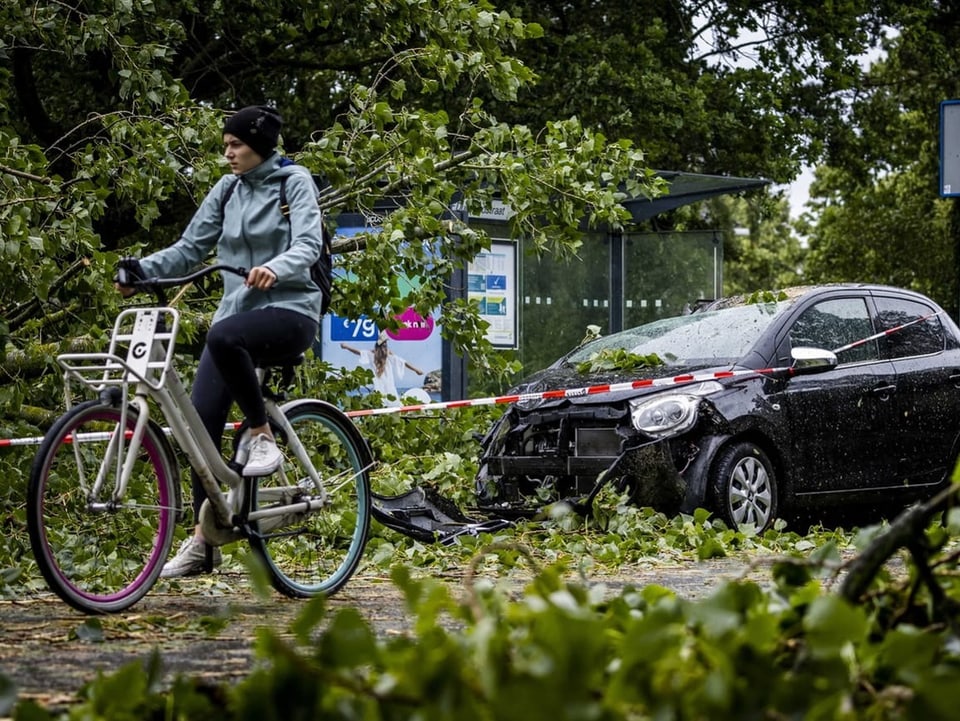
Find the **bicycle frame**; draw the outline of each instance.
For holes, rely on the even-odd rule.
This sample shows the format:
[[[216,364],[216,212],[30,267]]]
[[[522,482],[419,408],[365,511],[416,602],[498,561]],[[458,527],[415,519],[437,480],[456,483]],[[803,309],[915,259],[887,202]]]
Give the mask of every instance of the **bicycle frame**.
[[[272,517],[287,517],[292,513],[316,511],[327,505],[327,494],[320,476],[283,411],[273,398],[264,398],[268,417],[286,435],[290,449],[307,470],[317,495],[288,505],[249,511],[242,502],[234,509],[230,496],[221,490],[221,484],[243,493],[242,475],[228,465],[207,433],[174,365],[174,346],[179,323],[179,313],[171,307],[146,307],[124,310],[117,316],[108,352],[58,355],[57,362],[64,370],[65,395],[68,409],[72,405],[71,382],[78,382],[110,400],[112,387],[120,390],[121,428],[126,428],[127,410],[133,406],[138,416],[132,432],[114,433],[95,479],[85,490],[92,510],[107,510],[122,503],[133,463],[139,450],[144,431],[150,419],[150,399],[158,406],[171,434],[199,476],[220,529],[229,529]],[[108,499],[103,492],[114,464],[116,481]]]

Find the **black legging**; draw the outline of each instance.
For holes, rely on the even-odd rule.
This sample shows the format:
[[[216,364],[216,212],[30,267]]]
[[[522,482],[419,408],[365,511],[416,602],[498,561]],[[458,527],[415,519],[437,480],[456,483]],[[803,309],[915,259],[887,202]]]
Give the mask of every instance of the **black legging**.
[[[192,388],[192,402],[216,447],[221,448],[223,433],[232,403],[236,402],[251,428],[267,423],[264,404],[254,367],[297,356],[311,346],[318,333],[318,322],[298,312],[276,308],[266,308],[233,315],[215,323],[209,330]],[[198,522],[200,508],[207,495],[195,471],[192,475],[194,519]]]

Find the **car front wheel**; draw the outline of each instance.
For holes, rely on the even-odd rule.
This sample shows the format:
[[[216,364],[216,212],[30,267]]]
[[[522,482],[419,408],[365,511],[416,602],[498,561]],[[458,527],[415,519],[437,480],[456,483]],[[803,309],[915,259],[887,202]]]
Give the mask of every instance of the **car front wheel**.
[[[736,442],[722,450],[715,463],[711,475],[711,484],[717,515],[732,528],[745,524],[751,524],[761,531],[771,526],[777,515],[778,498],[776,480],[773,465],[762,449],[752,442]]]

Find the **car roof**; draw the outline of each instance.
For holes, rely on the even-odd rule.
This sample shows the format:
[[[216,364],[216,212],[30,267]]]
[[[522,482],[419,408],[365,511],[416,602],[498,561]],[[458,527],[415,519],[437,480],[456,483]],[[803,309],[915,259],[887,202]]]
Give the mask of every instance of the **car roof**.
[[[931,299],[916,291],[899,287],[876,283],[854,282],[835,282],[792,286],[777,291],[759,291],[748,294],[738,294],[711,300],[702,300],[698,301],[694,311],[719,310],[730,307],[737,307],[756,303],[798,299],[805,296],[840,290],[857,290],[871,292],[887,292],[924,299],[930,303]]]
[[[845,282],[843,283],[820,283],[805,285],[796,285],[773,291],[759,291],[752,293],[742,293],[712,300],[699,300],[694,310],[698,312],[706,310],[721,310],[725,308],[733,308],[754,303],[773,302],[785,300],[796,300],[805,296],[810,296],[837,290],[858,290],[872,292],[889,292],[918,297],[925,297],[921,293],[905,288],[899,288],[879,283],[859,283]]]

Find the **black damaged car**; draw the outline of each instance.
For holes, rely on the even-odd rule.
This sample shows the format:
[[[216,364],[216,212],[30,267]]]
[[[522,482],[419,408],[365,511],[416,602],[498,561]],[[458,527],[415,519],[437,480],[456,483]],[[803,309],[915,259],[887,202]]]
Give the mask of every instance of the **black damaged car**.
[[[657,321],[585,343],[510,392],[527,396],[509,407],[483,440],[477,486],[479,509],[505,517],[530,515],[552,502],[565,500],[588,507],[601,487],[613,483],[635,503],[671,513],[705,507],[730,525],[751,524],[763,530],[788,511],[864,503],[890,508],[929,496],[948,481],[957,458],[960,435],[960,329],[935,302],[916,292],[878,285],[836,283],[708,302],[690,313]],[[561,397],[544,397],[544,391],[577,389]]]

